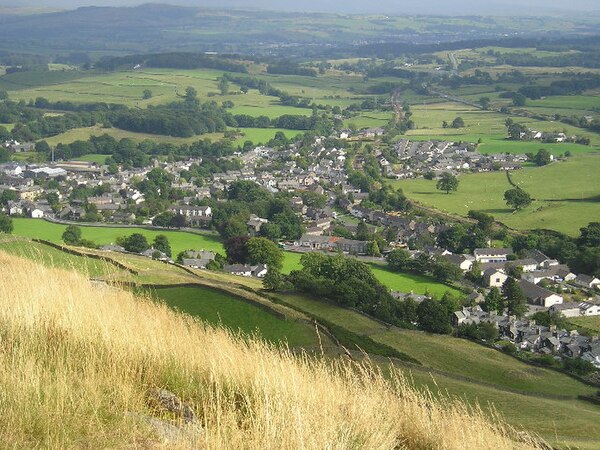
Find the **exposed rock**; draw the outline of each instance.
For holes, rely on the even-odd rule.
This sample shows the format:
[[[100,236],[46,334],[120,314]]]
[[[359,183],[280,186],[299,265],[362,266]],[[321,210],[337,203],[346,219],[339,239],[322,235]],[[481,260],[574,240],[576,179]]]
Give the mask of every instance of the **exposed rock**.
[[[167,411],[173,414],[178,418],[183,420],[186,423],[195,423],[197,420],[196,415],[190,405],[182,400],[170,391],[163,389],[150,390],[148,397],[150,406],[159,410]]]

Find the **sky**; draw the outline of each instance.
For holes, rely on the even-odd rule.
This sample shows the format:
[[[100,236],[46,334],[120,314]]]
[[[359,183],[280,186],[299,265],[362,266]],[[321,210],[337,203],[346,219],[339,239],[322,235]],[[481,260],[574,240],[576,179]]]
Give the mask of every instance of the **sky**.
[[[200,0],[42,0],[0,0],[0,6],[39,6],[69,9],[82,6],[132,6],[147,2],[177,4],[183,6],[257,8],[275,10],[315,12],[332,12],[346,14],[352,13],[425,14],[461,15],[495,14],[510,15],[551,15],[567,12],[577,13],[596,12],[600,13],[600,0],[437,0],[378,0],[372,1],[358,0]]]

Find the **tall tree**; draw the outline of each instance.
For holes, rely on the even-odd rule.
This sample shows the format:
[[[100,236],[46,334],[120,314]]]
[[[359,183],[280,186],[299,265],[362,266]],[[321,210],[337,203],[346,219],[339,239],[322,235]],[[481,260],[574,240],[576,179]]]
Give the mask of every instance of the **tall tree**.
[[[504,284],[502,288],[502,292],[506,301],[506,307],[508,315],[513,315],[519,318],[523,316],[527,310],[526,300],[522,290],[518,283],[518,281],[511,277],[509,277]]]
[[[12,218],[4,214],[0,213],[0,233],[4,233],[8,234],[12,233],[13,229],[13,223]]]
[[[497,287],[492,287],[486,296],[484,301],[482,305],[484,310],[491,312],[495,312],[502,315],[506,306],[506,302],[502,295],[500,291]]]
[[[63,233],[62,235],[62,239],[67,245],[71,245],[78,246],[81,242],[82,236],[82,232],[80,227],[75,225],[69,225]]]
[[[259,237],[255,237],[248,240],[246,244],[250,263],[255,264],[265,264],[270,268],[277,270],[282,269],[284,256],[283,252],[275,243],[265,238]]]
[[[170,257],[172,256],[172,252],[169,241],[166,235],[158,235],[154,238],[153,245],[154,249],[163,253]]]
[[[512,207],[516,210],[521,209],[531,204],[532,200],[529,194],[520,188],[513,188],[505,191],[504,196],[504,200],[506,201],[507,205]]]
[[[435,187],[439,190],[445,191],[447,195],[451,191],[456,191],[458,187],[459,183],[458,178],[450,173],[444,172],[438,181]]]

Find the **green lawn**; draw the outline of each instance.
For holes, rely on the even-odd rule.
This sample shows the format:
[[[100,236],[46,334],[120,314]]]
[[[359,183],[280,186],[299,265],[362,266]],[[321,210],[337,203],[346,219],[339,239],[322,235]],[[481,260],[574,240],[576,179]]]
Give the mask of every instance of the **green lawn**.
[[[600,316],[591,316],[589,317],[579,317],[569,318],[568,321],[576,325],[576,326],[580,326],[594,331],[600,335]]]
[[[447,290],[455,295],[461,295],[460,292],[453,288],[438,282],[434,279],[430,277],[420,275],[405,273],[400,274],[392,271],[382,264],[370,264],[373,272],[377,279],[383,284],[393,290],[401,292],[412,292],[416,294],[423,294],[428,292],[440,298]]]
[[[105,164],[108,156],[107,155],[99,154],[89,154],[74,158],[74,159],[78,161],[84,161],[91,162],[99,164]]]
[[[89,239],[99,245],[114,243],[119,236],[125,236],[134,233],[141,233],[151,242],[158,234],[163,234],[168,237],[174,256],[180,252],[189,249],[223,252],[223,247],[217,236],[174,231],[158,231],[139,228],[127,228],[91,227],[81,226],[83,239]],[[14,218],[14,235],[32,238],[38,238],[57,243],[62,243],[62,234],[66,228],[66,225],[53,224],[43,220]]]
[[[208,288],[198,287],[181,287],[179,288],[155,289],[152,292],[153,297],[164,301],[170,306],[185,313],[198,317],[211,324],[225,327],[248,335],[256,334],[268,341],[275,343],[287,342],[291,347],[304,346],[312,346],[317,344],[317,337],[313,329],[308,325],[293,321],[280,319],[274,315],[258,307],[224,292]]]
[[[503,199],[504,192],[511,188],[504,172],[495,172],[461,175],[458,190],[447,195],[435,189],[435,181],[422,179],[406,180],[390,182],[395,186],[402,188],[408,197],[428,206],[465,216],[470,209],[483,210],[510,227],[523,230],[538,228],[549,228],[576,236],[580,228],[592,221],[597,221],[600,216],[600,202],[592,200],[600,194],[600,156],[585,156],[581,155],[543,167],[527,167],[512,173],[513,181],[536,199],[530,206],[516,213],[507,207]]]

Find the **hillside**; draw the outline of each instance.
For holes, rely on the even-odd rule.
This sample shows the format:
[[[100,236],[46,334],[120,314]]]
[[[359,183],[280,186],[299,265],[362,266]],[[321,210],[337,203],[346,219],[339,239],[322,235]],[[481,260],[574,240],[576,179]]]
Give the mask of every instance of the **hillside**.
[[[219,448],[480,448],[536,448],[534,441],[520,434],[518,444],[510,439],[518,437],[509,428],[485,420],[482,412],[450,399],[440,400],[415,392],[399,374],[384,378],[370,367],[298,357],[255,340],[243,340],[149,301],[134,298],[132,294],[102,285],[93,285],[81,274],[44,267],[0,252],[0,320],[2,327],[0,362],[0,414],[7,419],[0,433],[0,446],[16,448],[47,447],[57,448],[89,446],[121,448],[126,447],[185,446],[191,440],[202,447]],[[185,401],[177,414],[178,399],[171,402],[171,413],[165,412],[156,390],[165,388]]]

